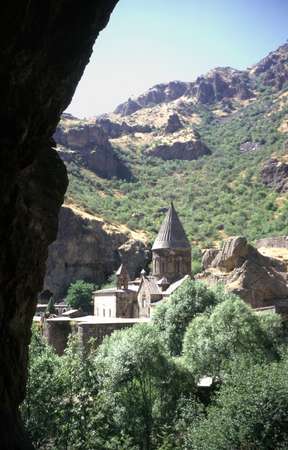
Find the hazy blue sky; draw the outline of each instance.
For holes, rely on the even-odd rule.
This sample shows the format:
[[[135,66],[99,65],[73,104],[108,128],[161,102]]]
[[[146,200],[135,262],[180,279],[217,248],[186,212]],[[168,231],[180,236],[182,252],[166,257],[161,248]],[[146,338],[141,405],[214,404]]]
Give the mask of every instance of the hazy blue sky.
[[[269,52],[285,42],[288,37],[288,0],[120,0],[111,17],[109,24],[96,41],[93,54],[67,111],[79,117],[87,117],[113,110],[117,105],[131,96],[138,95],[155,84],[175,80],[192,81],[199,75],[216,66],[231,66],[235,68],[242,69],[257,62]]]

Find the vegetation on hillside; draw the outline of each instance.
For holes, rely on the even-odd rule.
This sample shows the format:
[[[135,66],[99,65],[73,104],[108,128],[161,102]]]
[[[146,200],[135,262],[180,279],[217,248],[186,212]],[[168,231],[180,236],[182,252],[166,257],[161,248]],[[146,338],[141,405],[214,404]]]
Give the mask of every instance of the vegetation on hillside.
[[[281,155],[285,152],[284,144],[286,140],[285,133],[278,130],[288,112],[288,106],[285,102],[279,107],[279,96],[266,87],[253,102],[222,117],[213,113],[212,108],[194,105],[193,109],[202,120],[196,127],[206,145],[212,150],[212,155],[203,157],[195,161],[164,161],[158,158],[150,157],[145,152],[145,145],[139,144],[133,138],[115,148],[119,155],[130,166],[135,178],[134,182],[101,179],[88,170],[74,163],[68,165],[70,182],[68,196],[78,203],[109,220],[127,224],[133,229],[142,229],[148,232],[152,240],[155,235],[163,218],[163,207],[174,201],[190,240],[202,248],[207,247],[226,236],[244,234],[252,241],[262,236],[288,234],[287,223],[288,205],[285,194],[280,195],[263,185],[260,176],[261,166],[272,154]],[[240,152],[240,145],[248,141],[259,144],[257,149],[246,153]]]

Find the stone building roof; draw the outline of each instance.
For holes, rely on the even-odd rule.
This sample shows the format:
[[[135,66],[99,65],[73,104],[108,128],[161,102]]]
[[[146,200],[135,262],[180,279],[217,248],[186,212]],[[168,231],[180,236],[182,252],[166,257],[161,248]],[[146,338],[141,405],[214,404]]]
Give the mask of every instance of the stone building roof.
[[[184,277],[171,284],[166,290],[166,291],[163,292],[163,296],[168,296],[170,295],[183,284],[186,280],[190,279],[190,277],[189,275],[185,275]]]
[[[152,250],[165,249],[189,249],[191,247],[177,213],[172,203],[167,213],[161,226],[159,232],[153,245]]]
[[[152,296],[158,296],[163,294],[157,284],[155,279],[151,277],[143,277],[142,279],[142,283],[144,286],[145,290],[147,290],[150,294]]]

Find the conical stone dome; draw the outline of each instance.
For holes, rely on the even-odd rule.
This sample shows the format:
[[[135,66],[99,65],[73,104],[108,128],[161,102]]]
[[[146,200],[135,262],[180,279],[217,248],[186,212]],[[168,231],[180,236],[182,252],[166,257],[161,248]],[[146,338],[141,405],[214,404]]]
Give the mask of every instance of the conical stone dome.
[[[190,249],[191,247],[186,235],[183,227],[180,221],[176,211],[172,202],[168,211],[160,228],[159,232],[153,245],[152,250],[169,249]]]

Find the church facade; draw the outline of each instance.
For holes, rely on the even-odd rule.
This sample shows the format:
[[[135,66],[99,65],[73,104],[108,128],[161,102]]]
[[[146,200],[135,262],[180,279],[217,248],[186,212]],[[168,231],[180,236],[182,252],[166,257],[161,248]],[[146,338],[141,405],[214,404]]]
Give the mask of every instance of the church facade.
[[[116,273],[116,284],[115,288],[98,290],[93,293],[94,309],[94,316],[101,318],[150,318],[153,313],[154,307],[161,302],[182,284],[185,280],[191,276],[191,247],[173,204],[172,203],[168,210],[152,248],[152,272],[150,276],[143,270],[139,278],[130,281],[126,267],[121,265]]]

